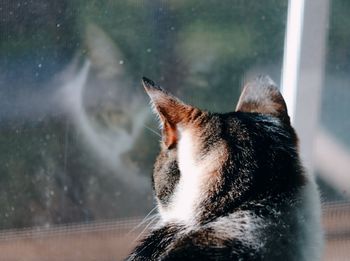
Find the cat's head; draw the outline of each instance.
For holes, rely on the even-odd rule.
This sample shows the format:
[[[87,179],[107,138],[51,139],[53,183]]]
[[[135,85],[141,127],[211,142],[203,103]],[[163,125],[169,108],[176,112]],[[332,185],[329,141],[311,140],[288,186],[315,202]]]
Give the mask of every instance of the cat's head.
[[[232,212],[236,209],[266,200],[272,201],[285,194],[292,193],[302,185],[304,180],[297,154],[297,139],[288,117],[286,105],[282,96],[270,78],[266,77],[259,77],[254,81],[247,84],[243,90],[235,111],[230,113],[211,113],[186,104],[165,91],[150,80],[143,78],[143,86],[150,97],[154,111],[159,117],[162,133],[161,150],[155,164],[153,176],[153,184],[160,214],[163,222],[176,222],[187,223],[204,222]]]

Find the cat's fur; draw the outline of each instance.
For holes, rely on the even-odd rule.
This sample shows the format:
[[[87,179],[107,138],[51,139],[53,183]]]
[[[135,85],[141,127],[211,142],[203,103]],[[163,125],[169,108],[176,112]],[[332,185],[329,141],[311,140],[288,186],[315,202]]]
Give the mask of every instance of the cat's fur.
[[[211,113],[185,104],[147,79],[143,78],[143,84],[152,101],[153,107],[161,122],[163,134],[161,149],[154,168],[153,183],[161,221],[149,234],[133,251],[127,260],[299,260],[319,260],[321,255],[322,237],[320,225],[320,205],[318,193],[313,177],[305,173],[299,161],[297,136],[291,125],[284,100],[274,83],[265,75],[246,85],[240,98],[235,113]]]

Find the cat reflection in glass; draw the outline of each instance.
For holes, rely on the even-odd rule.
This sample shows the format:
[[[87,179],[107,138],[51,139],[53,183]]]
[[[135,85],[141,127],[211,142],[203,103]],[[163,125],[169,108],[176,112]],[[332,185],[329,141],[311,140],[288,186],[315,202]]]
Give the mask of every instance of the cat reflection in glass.
[[[266,76],[261,76],[245,85],[235,111],[230,113],[214,113],[198,109],[181,101],[158,86],[151,80],[143,77],[143,85],[150,98],[154,110],[161,124],[162,134],[161,149],[154,167],[153,184],[160,220],[156,225],[131,253],[127,260],[296,260],[320,260],[321,256],[322,236],[320,222],[320,202],[317,188],[313,177],[304,171],[298,156],[298,139],[291,125],[284,99],[271,79]]]

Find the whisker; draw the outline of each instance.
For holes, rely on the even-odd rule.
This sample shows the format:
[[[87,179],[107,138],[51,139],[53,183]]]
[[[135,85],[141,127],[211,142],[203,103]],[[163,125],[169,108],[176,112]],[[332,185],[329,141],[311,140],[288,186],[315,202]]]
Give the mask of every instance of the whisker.
[[[143,125],[146,129],[150,131],[154,134],[160,137],[161,137],[161,133],[160,135],[158,132],[151,128],[146,125]]]
[[[157,221],[158,217],[158,215],[157,215],[153,217],[149,223],[145,227],[137,237],[137,238],[133,240],[133,243],[135,243],[143,234],[150,226],[155,221]]]
[[[157,206],[155,206],[143,219],[140,223],[128,232],[127,235],[129,235],[141,226],[151,218],[155,217],[154,216],[153,214],[149,219],[149,217],[153,211],[154,212],[157,208]]]

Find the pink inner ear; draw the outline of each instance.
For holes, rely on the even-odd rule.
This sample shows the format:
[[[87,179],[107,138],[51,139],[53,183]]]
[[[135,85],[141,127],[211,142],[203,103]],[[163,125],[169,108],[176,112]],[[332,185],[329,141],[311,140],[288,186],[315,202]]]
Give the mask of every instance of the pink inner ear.
[[[163,141],[166,147],[169,149],[175,146],[177,142],[178,138],[177,137],[177,131],[176,126],[171,125],[168,121],[164,121],[163,134]]]
[[[163,144],[168,148],[175,147],[178,141],[177,124],[185,124],[189,123],[194,116],[198,115],[199,110],[191,106],[184,103],[174,96],[168,93],[158,86],[157,86],[150,80],[144,78],[143,81],[144,87],[147,93],[150,97],[152,101],[154,106],[154,110],[158,115],[163,127],[162,133],[163,135]]]

